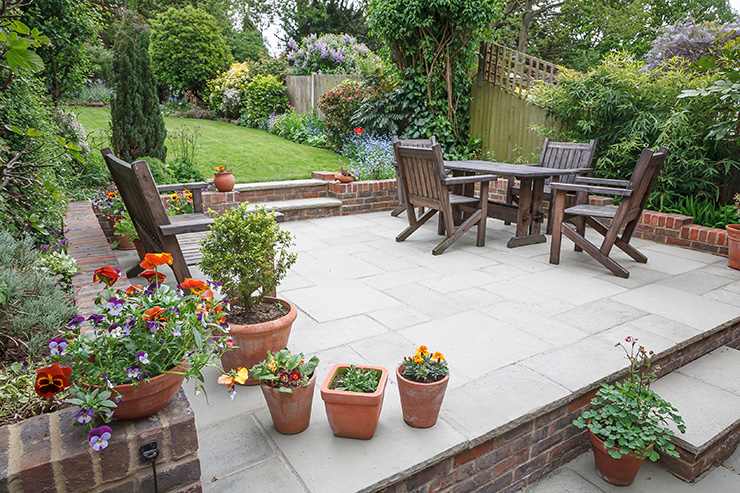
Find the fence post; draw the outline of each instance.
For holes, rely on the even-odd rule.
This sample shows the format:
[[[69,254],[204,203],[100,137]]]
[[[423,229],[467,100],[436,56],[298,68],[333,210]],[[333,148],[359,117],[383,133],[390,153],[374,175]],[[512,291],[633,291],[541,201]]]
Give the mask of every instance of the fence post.
[[[315,92],[316,78],[317,74],[312,72],[311,77],[311,107],[312,111],[315,105]]]

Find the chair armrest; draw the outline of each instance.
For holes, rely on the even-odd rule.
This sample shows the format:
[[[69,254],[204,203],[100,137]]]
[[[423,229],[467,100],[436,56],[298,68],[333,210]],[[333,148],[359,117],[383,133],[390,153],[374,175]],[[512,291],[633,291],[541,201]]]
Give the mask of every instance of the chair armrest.
[[[616,186],[621,187],[625,187],[629,184],[628,180],[609,179],[588,177],[589,176],[577,176],[574,181],[579,184],[585,184],[587,183],[597,185]]]
[[[630,196],[633,191],[628,189],[623,189],[607,187],[572,184],[554,182],[550,184],[551,190],[560,190],[574,192],[584,192],[588,193],[612,195],[625,196]]]
[[[172,224],[158,226],[161,232],[165,236],[169,236],[186,233],[207,231],[210,229],[210,225],[213,224],[214,220],[207,217],[203,217],[195,219]]]
[[[183,183],[162,185],[158,185],[157,189],[160,193],[164,193],[178,191],[199,189],[203,189],[209,186],[209,183],[203,182],[192,182],[190,183]]]
[[[443,180],[444,184],[449,186],[454,185],[477,183],[487,181],[493,181],[498,179],[497,175],[482,174],[484,175],[477,175],[465,176],[446,178]]]

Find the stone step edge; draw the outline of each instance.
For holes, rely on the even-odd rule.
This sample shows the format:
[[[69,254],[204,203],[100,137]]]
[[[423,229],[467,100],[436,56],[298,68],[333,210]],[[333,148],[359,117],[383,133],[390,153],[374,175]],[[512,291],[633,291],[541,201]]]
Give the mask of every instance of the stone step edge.
[[[342,206],[342,200],[331,198],[320,198],[297,199],[282,201],[258,202],[250,202],[247,207],[249,211],[263,206],[270,211],[279,211],[281,212],[297,210],[325,208],[338,208]]]
[[[288,180],[280,181],[260,182],[235,184],[233,192],[243,192],[267,190],[282,190],[296,188],[327,186],[327,181],[316,179],[301,179],[297,180]]]

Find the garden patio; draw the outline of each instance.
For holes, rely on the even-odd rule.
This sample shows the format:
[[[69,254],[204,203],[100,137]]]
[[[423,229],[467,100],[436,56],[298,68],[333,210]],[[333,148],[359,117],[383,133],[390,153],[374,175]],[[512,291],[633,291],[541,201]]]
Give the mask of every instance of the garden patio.
[[[509,249],[505,245],[515,227],[489,220],[485,248],[475,248],[475,235],[467,234],[442,256],[430,255],[438,240],[435,224],[428,224],[402,244],[393,241],[407,220],[377,213],[285,222],[281,226],[295,234],[299,259],[277,292],[298,306],[299,314],[290,337],[291,350],[319,356],[318,383],[335,363],[373,364],[392,369],[376,437],[368,441],[335,438],[331,433],[318,390],[315,394],[310,428],[295,436],[280,435],[274,429],[261,392],[255,387],[240,387],[233,403],[212,372],[206,383],[209,399],[187,393],[197,421],[203,491],[276,491],[352,492],[357,491],[437,491],[452,485],[450,491],[496,491],[526,487],[588,449],[586,434],[569,424],[602,381],[613,380],[628,365],[623,353],[613,345],[629,335],[656,352],[664,374],[724,344],[738,345],[740,272],[727,268],[726,258],[643,240],[632,241],[650,260],[638,265],[619,252],[614,257],[630,269],[630,279],[616,278],[586,254],[573,252],[566,240],[560,266],[548,264],[549,243]],[[451,369],[451,379],[438,424],[427,430],[413,429],[403,422],[393,368],[422,343],[445,354]],[[740,391],[736,388],[722,390],[729,416],[702,394],[710,386],[697,375],[688,377],[674,373],[685,393],[665,387],[660,392],[677,407],[687,422],[686,442],[706,440],[716,426],[737,426]],[[740,477],[725,468],[712,469],[694,485],[685,484],[656,465],[646,464],[629,491],[729,491],[740,487]],[[598,488],[582,477],[594,468],[589,453],[534,487],[533,491],[612,491],[592,473]],[[118,252],[123,269],[138,261],[134,253]],[[736,371],[740,366],[722,364],[723,372]]]

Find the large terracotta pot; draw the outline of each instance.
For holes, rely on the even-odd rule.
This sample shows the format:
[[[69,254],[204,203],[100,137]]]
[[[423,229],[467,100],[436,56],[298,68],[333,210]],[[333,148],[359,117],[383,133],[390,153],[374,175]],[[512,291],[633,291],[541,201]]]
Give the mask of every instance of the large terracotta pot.
[[[727,224],[726,227],[728,242],[728,266],[734,269],[740,270],[740,224]]]
[[[315,370],[307,387],[292,388],[292,393],[280,392],[278,388],[271,387],[263,383],[260,387],[267,403],[275,429],[280,433],[288,435],[300,433],[309,427],[316,376]]]
[[[234,340],[234,349],[228,351],[220,357],[225,371],[235,370],[241,367],[248,369],[267,358],[267,351],[274,353],[286,347],[287,345],[292,325],[297,315],[297,310],[292,304],[285,300],[269,297],[264,297],[264,302],[280,303],[289,308],[289,313],[281,318],[267,322],[249,325],[229,324],[229,334]],[[259,382],[250,376],[244,385],[257,385]]]
[[[449,380],[449,373],[441,380],[431,383],[423,383],[415,382],[404,377],[401,373],[403,366],[402,364],[397,367],[396,372],[403,415],[404,420],[408,425],[418,428],[430,428],[436,423],[441,407]]]
[[[113,410],[113,418],[120,421],[127,421],[141,419],[152,415],[163,409],[181,387],[184,380],[184,375],[175,373],[164,373],[152,378],[147,382],[143,381],[136,385],[128,384],[114,386],[110,400],[115,400],[119,394],[123,399]],[[177,372],[183,372],[183,368],[177,367],[171,370]]]
[[[609,483],[618,486],[627,486],[631,484],[635,478],[645,459],[638,459],[633,452],[618,459],[616,459],[610,455],[607,448],[602,440],[589,430],[589,437],[592,444],[596,468],[600,477]],[[653,445],[649,445],[648,450],[652,450]]]
[[[132,241],[128,235],[122,236],[115,233],[114,237],[117,243],[116,248],[120,250],[127,250],[125,251],[135,250],[136,248],[134,241]]]
[[[235,183],[235,178],[232,172],[223,172],[219,173],[214,173],[214,184],[220,192],[229,192],[233,190]]]
[[[388,374],[388,370],[381,367],[355,365],[358,369],[372,369],[381,372],[381,377],[376,391],[372,393],[364,393],[334,390],[330,388],[336,374],[346,372],[350,365],[340,364],[333,367],[321,386],[321,396],[324,401],[328,419],[334,435],[339,437],[370,440],[374,435],[380,417]]]

